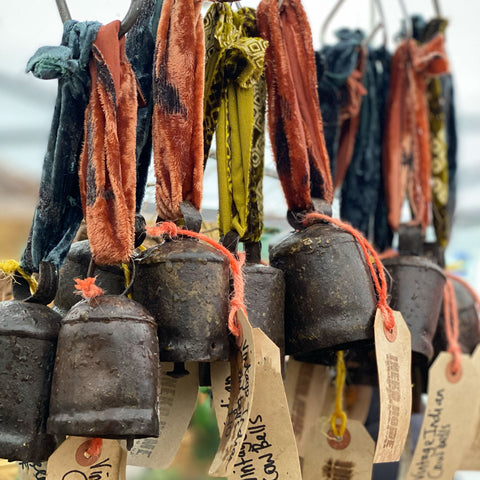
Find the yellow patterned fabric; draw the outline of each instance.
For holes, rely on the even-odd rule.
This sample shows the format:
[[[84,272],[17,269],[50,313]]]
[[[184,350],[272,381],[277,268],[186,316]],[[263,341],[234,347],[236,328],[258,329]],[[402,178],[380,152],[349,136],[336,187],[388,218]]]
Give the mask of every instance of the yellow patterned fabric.
[[[263,74],[265,51],[269,43],[258,37],[252,36],[252,29],[248,27],[254,25],[255,12],[247,7],[234,13],[230,5],[214,3],[210,8],[205,18],[206,72],[204,106],[204,130],[205,162],[207,159],[214,132],[216,131],[216,149],[219,195],[219,231],[223,235],[233,229],[243,238],[247,232],[247,222],[250,193],[251,156],[254,125],[255,87]]]

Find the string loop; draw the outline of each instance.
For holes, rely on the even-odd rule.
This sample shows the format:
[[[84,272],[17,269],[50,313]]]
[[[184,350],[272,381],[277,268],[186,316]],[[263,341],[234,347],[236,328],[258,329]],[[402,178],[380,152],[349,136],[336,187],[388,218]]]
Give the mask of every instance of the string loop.
[[[0,261],[0,271],[2,271],[6,277],[10,277],[13,278],[14,273],[18,273],[25,279],[28,284],[30,289],[30,293],[33,294],[36,290],[38,286],[38,282],[33,276],[28,274],[20,265],[18,261],[11,259],[10,260]]]
[[[454,375],[461,370],[461,359],[462,351],[458,342],[459,334],[459,325],[458,314],[455,291],[451,280],[447,275],[447,280],[444,289],[443,299],[445,328],[448,344],[447,351],[452,354],[451,370]]]
[[[332,431],[335,437],[342,438],[346,429],[347,416],[343,408],[343,398],[346,375],[346,368],[344,360],[344,351],[337,351],[336,378],[335,382],[336,386],[335,411],[331,416],[330,421]],[[339,428],[337,425],[337,420],[341,421]]]

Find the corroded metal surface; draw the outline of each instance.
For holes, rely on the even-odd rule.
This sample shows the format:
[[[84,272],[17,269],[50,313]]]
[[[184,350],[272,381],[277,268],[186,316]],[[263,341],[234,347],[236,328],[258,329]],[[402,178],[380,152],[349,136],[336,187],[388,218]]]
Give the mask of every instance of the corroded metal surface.
[[[318,350],[327,349],[345,349],[353,346],[358,342],[371,342],[373,338],[373,323],[376,306],[376,297],[371,277],[363,253],[352,235],[328,224],[319,223],[291,235],[270,250],[270,261],[272,266],[281,269],[284,273],[286,286],[285,305],[285,326],[286,354],[313,354],[316,358]]]
[[[74,278],[85,278],[92,258],[88,240],[78,242],[73,243],[68,254],[65,262],[59,273],[59,285],[57,293],[54,300],[54,310],[63,315],[65,315],[71,307],[83,299],[78,295],[74,287],[75,283]],[[125,280],[123,270],[118,266],[96,266],[95,272],[96,280],[96,284],[104,290],[106,294],[115,295],[123,292],[125,288]]]
[[[227,324],[229,301],[229,269],[227,259],[214,248],[190,238],[182,238],[177,240],[164,242],[141,253],[135,261],[137,269],[132,292],[134,299],[146,307],[157,321],[161,361],[172,361],[176,362],[195,361],[205,362],[229,359],[230,349],[230,341]]]
[[[0,457],[12,460],[37,462],[46,461],[56,447],[55,439],[46,433],[46,423],[48,414],[51,386],[58,332],[60,328],[61,317],[46,306],[13,300],[0,303],[0,383],[2,387],[0,398]]]
[[[433,347],[432,343],[437,325],[443,297],[443,290],[446,279],[441,269],[431,261],[423,257],[411,256],[400,256],[384,260],[384,265],[390,274],[391,282],[391,300],[390,305],[393,309],[401,312],[411,332],[412,352],[420,354],[431,360],[433,356]]]
[[[155,321],[141,305],[123,296],[103,296],[89,302],[83,301],[75,305],[63,320],[60,332],[53,380],[48,432],[70,435],[114,438],[158,436],[159,428],[157,404],[158,370],[159,366],[158,345]]]

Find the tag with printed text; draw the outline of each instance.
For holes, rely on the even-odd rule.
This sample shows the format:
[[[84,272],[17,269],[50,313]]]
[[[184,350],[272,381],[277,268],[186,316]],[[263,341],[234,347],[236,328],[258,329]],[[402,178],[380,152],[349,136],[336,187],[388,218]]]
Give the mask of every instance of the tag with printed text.
[[[348,419],[345,433],[339,442],[332,434],[329,417],[319,417],[307,436],[303,464],[303,480],[318,480],[322,478],[330,480],[371,480],[375,445],[373,440],[363,425],[358,421]]]
[[[18,480],[46,480],[47,462],[36,463],[28,462],[18,462]]]
[[[159,469],[166,469],[173,460],[187,429],[195,408],[198,392],[198,362],[187,362],[183,368],[189,373],[176,379],[173,374],[174,364],[169,362],[161,362],[159,382],[160,387],[159,400],[159,409],[160,429],[158,438],[146,438],[135,440],[134,444],[127,457],[127,464]]]
[[[236,318],[241,332],[241,337],[238,342],[239,346],[232,355],[230,366],[230,378],[231,376],[229,402],[223,431],[218,449],[209,471],[211,476],[228,476],[232,474],[238,456],[247,430],[252,404],[254,389],[256,363],[253,331],[248,319],[242,310],[238,310]]]
[[[233,475],[228,478],[238,480],[249,478],[260,478],[266,480],[301,480],[301,472],[297,448],[286,397],[282,378],[279,348],[258,328],[254,328],[255,351],[257,363],[256,368],[253,404],[244,441],[234,467]]]
[[[456,374],[454,378],[447,374],[447,369],[452,359],[451,353],[441,352],[429,370],[428,398],[422,426],[412,461],[406,479],[411,480],[433,479],[442,480],[451,480],[459,467],[466,449],[471,445],[475,438],[476,422],[472,422],[472,416],[476,416],[479,406],[478,387],[480,383],[480,376],[470,357],[462,354],[461,367],[461,373]]]
[[[330,381],[329,367],[322,365],[300,362],[290,358],[287,363],[286,368],[286,373],[285,390],[298,449],[299,456],[303,457],[304,442],[309,429],[313,426],[317,418],[320,416]]]
[[[69,480],[94,479],[125,480],[126,476],[126,466],[127,450],[116,440],[112,440],[104,439],[99,456],[88,456],[86,452],[90,446],[91,438],[69,436],[49,458],[47,466],[47,476],[48,480]]]
[[[394,311],[396,335],[391,336],[384,328],[382,313],[377,309],[374,326],[376,358],[377,362],[380,403],[380,419],[379,430],[374,459],[375,463],[399,461],[406,441],[410,424],[412,400],[411,369],[411,339],[410,332],[400,312]]]
[[[465,453],[458,470],[465,470],[480,471],[480,405],[475,418],[472,411],[472,422],[477,425],[475,431],[476,431],[474,440]],[[480,345],[478,345],[472,355],[472,361],[476,369],[480,374]],[[478,385],[475,390],[469,394],[473,396],[480,396],[480,385]]]

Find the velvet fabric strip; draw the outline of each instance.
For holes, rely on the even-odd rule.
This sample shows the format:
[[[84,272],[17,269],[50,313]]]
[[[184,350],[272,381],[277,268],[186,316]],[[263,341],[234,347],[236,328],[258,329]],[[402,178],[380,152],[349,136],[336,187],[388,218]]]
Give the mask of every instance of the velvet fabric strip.
[[[154,67],[153,100],[153,146],[156,183],[156,203],[158,217],[163,220],[175,221],[183,217],[180,208],[181,201],[190,201],[198,210],[201,206],[203,174],[203,137],[202,130],[203,114],[204,58],[205,51],[203,21],[200,13],[202,0],[164,0],[157,32]]]
[[[90,99],[85,115],[85,137],[79,172],[82,203],[93,260],[99,265],[128,262],[133,252],[134,242],[135,195],[136,187],[136,163],[135,158],[136,140],[137,84],[133,71],[125,55],[125,38],[118,39],[120,22],[116,21],[100,27],[92,49],[92,59],[90,63],[90,72],[92,80]]]
[[[83,217],[78,180],[78,165],[83,139],[84,114],[88,101],[90,78],[88,67],[92,44],[100,26],[99,22],[83,22],[69,21],[65,23],[61,46],[40,48],[27,64],[27,71],[31,71],[37,78],[50,79],[58,78],[58,93],[41,178],[38,204],[35,211],[26,247],[21,258],[21,267],[28,272],[37,272],[41,261],[52,262],[58,269],[62,266],[71,244],[74,239]]]
[[[284,0],[280,8],[278,0],[262,0],[258,6],[257,19],[260,35],[270,43],[266,53],[266,76],[268,89],[269,131],[278,172],[289,210],[293,212],[308,212],[313,210],[312,197],[323,199],[331,203],[333,196],[333,189],[328,154],[325,143],[322,118],[316,88],[317,83],[314,54],[310,27],[306,14],[299,0]]]
[[[146,189],[148,174],[152,153],[152,122],[153,102],[152,95],[153,73],[153,63],[156,35],[163,0],[145,0],[137,20],[126,36],[126,54],[135,74],[141,90],[143,102],[139,102],[137,112],[136,143],[137,182],[136,193],[136,212],[141,211]]]
[[[448,63],[445,52],[443,36],[439,34],[425,44],[419,45],[413,39],[403,40],[397,49],[392,59],[391,76],[386,131],[384,141],[384,170],[389,224],[394,230],[398,229],[403,201],[407,195],[412,213],[412,223],[421,224],[424,230],[429,223],[430,215],[431,188],[430,184],[431,172],[430,134],[426,93],[428,79],[446,73],[448,69]]]
[[[255,88],[263,74],[265,53],[267,42],[256,35],[255,13],[253,9],[245,8],[234,12],[229,4],[213,4],[207,14],[205,20],[207,55],[206,60],[205,119],[204,124],[207,128],[205,135],[206,139],[211,139],[212,127],[216,132],[216,150],[219,196],[219,222],[220,234],[224,235],[231,230],[236,231],[243,241],[248,227],[248,210],[251,192],[250,187],[251,167],[251,158],[254,127],[255,99]],[[263,102],[257,96],[257,103]]]

